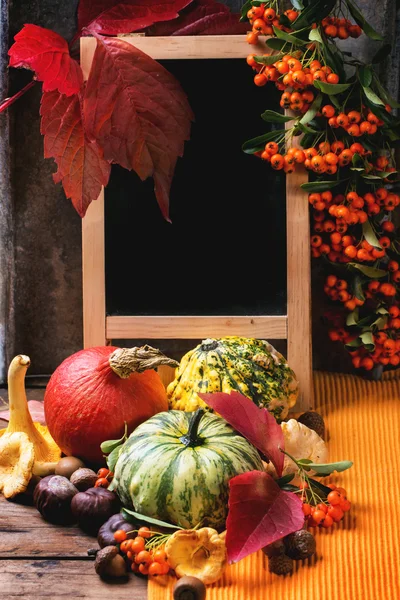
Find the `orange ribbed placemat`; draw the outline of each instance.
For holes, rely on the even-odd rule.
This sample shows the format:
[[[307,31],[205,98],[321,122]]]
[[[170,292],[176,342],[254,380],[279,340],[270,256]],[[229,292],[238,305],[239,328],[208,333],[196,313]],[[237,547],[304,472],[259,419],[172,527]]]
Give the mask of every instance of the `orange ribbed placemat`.
[[[367,381],[356,376],[317,372],[314,377],[316,402],[315,407],[325,418],[330,461],[349,459],[355,463],[349,471],[335,475],[330,479],[347,489],[352,508],[341,523],[334,525],[332,530],[316,529],[317,554],[307,561],[295,563],[295,569],[292,575],[285,577],[269,574],[266,558],[261,551],[227,568],[223,578],[207,589],[207,600],[331,600],[335,598],[342,600],[400,600],[400,504],[399,500],[400,448],[400,369],[386,374],[381,382]],[[170,577],[166,587],[149,580],[147,600],[171,600],[173,583],[177,580]]]

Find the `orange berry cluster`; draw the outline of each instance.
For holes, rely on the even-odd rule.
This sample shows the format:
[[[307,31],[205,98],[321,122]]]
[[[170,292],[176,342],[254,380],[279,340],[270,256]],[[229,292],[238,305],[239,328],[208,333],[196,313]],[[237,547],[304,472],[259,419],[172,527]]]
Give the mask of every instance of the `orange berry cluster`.
[[[273,28],[274,27],[286,32],[292,32],[291,28],[283,26],[280,22],[280,16],[274,8],[266,6],[268,4],[262,4],[259,6],[253,6],[247,13],[247,17],[252,28],[252,30],[247,33],[247,41],[251,44],[256,44],[258,40],[259,35],[275,36]],[[289,9],[284,12],[284,15],[288,18],[290,22],[294,22],[297,18],[299,14],[295,9]]]
[[[355,368],[361,368],[367,371],[372,370],[376,365],[391,366],[397,367],[400,363],[400,339],[395,339],[399,327],[394,331],[378,331],[373,337],[375,348],[374,352],[369,352],[363,347],[358,348],[351,352],[352,359],[352,363]],[[395,304],[391,308],[393,314],[400,314],[400,309]],[[397,321],[400,327],[400,319],[396,317],[390,321]],[[392,337],[389,337],[388,332]]]
[[[322,20],[321,24],[324,29],[325,35],[333,38],[337,37],[341,39],[346,39],[350,37],[354,38],[358,38],[362,33],[362,29],[357,25],[352,23],[348,19],[335,17],[336,16],[329,16]]]
[[[118,545],[120,553],[125,556],[130,563],[130,568],[134,573],[156,577],[162,575],[166,575],[170,569],[165,551],[161,547],[150,549],[146,549],[146,541],[154,535],[158,536],[147,527],[141,527],[137,532],[136,538],[128,538],[128,533],[123,530],[117,530],[114,534],[114,538]]]
[[[334,301],[338,301],[344,304],[345,308],[350,311],[352,311],[358,306],[362,306],[365,301],[360,299],[355,296],[351,295],[348,289],[348,281],[341,279],[334,275],[329,275],[326,279],[324,287],[324,292]],[[340,336],[335,339],[339,340]]]
[[[321,108],[321,114],[327,118],[329,126],[334,129],[341,127],[350,135],[354,137],[359,137],[365,134],[372,135],[376,133],[379,127],[383,126],[385,122],[380,119],[370,110],[363,107],[362,108],[361,112],[357,110],[351,110],[348,112],[338,111],[334,106],[327,104]],[[385,106],[388,113],[392,109],[389,105]]]
[[[279,151],[279,145],[275,142],[268,142],[265,146],[265,150],[261,152],[260,157],[264,160],[270,163],[272,168],[276,170],[284,170],[284,172],[288,174],[294,172],[296,164],[304,163],[305,159],[305,155],[303,150],[296,148],[290,148],[286,154],[282,155]]]
[[[108,488],[113,478],[113,474],[109,469],[105,468],[101,468],[97,473],[97,477],[98,477],[95,483],[95,487],[99,487]]]
[[[341,487],[337,487],[333,484],[329,484],[329,487],[332,491],[328,494],[326,502],[319,503],[315,506],[313,506],[308,503],[303,503],[303,512],[306,518],[309,527],[315,527],[319,526],[325,528],[329,528],[343,519],[344,513],[349,511],[351,507],[351,503],[347,498],[347,493],[345,489]]]

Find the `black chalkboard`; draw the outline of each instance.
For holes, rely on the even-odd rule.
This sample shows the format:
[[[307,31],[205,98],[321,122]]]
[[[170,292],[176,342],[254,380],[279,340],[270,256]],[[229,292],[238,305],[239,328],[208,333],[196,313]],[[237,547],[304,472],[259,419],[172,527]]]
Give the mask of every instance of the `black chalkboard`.
[[[253,72],[243,59],[160,61],[180,82],[188,97],[196,118],[190,141],[186,143],[184,157],[178,160],[170,197],[171,224],[163,220],[154,195],[152,179],[142,183],[136,174],[115,166],[105,194],[106,303],[107,315],[286,315],[286,245],[285,222],[285,181],[281,174],[274,172],[258,158],[244,154],[241,148],[243,142],[268,130],[260,115],[264,110],[278,106],[280,94],[273,85],[258,89],[253,83]]]

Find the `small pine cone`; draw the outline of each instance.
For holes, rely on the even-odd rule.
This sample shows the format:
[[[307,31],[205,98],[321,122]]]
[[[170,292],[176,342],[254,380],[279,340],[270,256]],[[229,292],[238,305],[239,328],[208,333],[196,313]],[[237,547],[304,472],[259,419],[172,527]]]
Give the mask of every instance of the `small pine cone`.
[[[283,555],[285,552],[285,545],[283,540],[282,538],[262,548],[263,553],[270,558],[270,557]]]
[[[316,550],[316,542],[312,533],[304,529],[302,529],[285,537],[284,542],[286,550],[286,554],[291,558],[295,560],[303,560],[313,555]]]
[[[270,572],[279,575],[285,575],[291,573],[293,570],[293,560],[285,554],[282,554],[277,556],[273,556],[268,559],[268,567]]]
[[[324,438],[325,432],[325,424],[323,419],[321,415],[314,411],[307,411],[300,416],[297,420],[304,425],[313,430],[322,438]]]

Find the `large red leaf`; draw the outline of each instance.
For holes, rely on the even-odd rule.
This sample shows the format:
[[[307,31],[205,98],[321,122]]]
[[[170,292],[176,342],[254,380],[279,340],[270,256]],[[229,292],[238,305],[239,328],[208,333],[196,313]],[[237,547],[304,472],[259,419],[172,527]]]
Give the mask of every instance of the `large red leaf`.
[[[33,70],[38,80],[43,81],[43,91],[48,92],[56,90],[68,96],[79,93],[83,80],[82,72],[78,63],[70,56],[67,42],[58,34],[50,30],[31,24],[26,24],[14,38],[15,42],[9,50],[10,62],[10,67],[21,67]]]
[[[191,122],[193,115],[186,96],[177,80],[157,62],[133,46],[119,39],[102,38],[97,40],[97,45],[86,89],[84,103],[85,125],[92,139],[96,140],[103,150],[105,159],[137,173],[142,180],[152,176],[154,180],[156,197],[164,217],[168,220],[169,192],[177,157],[183,155],[184,141],[189,139]]]
[[[226,525],[227,530],[226,541],[229,563],[236,562],[285,536],[302,528],[304,523],[304,514],[302,508],[302,501],[294,493],[283,491],[268,473],[257,471],[250,471],[237,476],[230,480],[229,509]]]
[[[218,392],[216,393],[198,393],[200,398],[220,415],[235,429],[264,454],[274,465],[279,477],[282,475],[284,463],[284,455],[280,448],[284,451],[284,437],[282,429],[273,416],[267,409],[257,406],[247,397],[237,392],[225,393]]]
[[[212,34],[240,33],[248,30],[249,25],[238,24],[240,16],[230,13],[229,7],[221,3],[214,0],[194,0],[180,15],[177,19],[164,23],[165,22],[158,23],[149,29],[147,35],[158,36],[183,35],[200,35],[209,33],[212,28]],[[234,30],[232,30],[232,23],[235,22]]]
[[[188,5],[193,0],[81,0],[78,9],[78,32],[85,28],[92,32],[111,35],[134,32],[143,29],[160,21],[167,21],[178,17],[178,12]]]
[[[45,158],[54,158],[58,167],[58,171],[53,177],[56,183],[61,182],[67,197],[71,199],[73,204],[80,216],[84,216],[91,201],[98,198],[102,187],[107,184],[110,173],[110,164],[103,158],[100,150],[95,141],[89,140],[84,131],[81,110],[81,100],[78,94],[68,97],[54,91],[43,94],[40,113],[41,117],[41,132],[44,136],[44,152]]]

